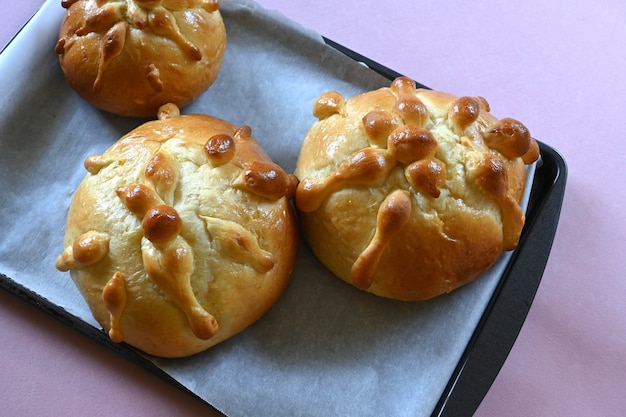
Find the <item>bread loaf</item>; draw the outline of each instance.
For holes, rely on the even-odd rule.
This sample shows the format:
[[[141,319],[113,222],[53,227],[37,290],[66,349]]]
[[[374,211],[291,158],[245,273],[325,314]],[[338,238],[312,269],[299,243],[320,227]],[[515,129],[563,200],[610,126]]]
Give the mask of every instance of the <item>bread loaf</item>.
[[[271,161],[246,126],[238,128],[227,122],[205,115],[179,115],[177,106],[165,105],[159,113],[159,120],[148,122],[128,133],[102,154],[86,158],[85,165],[88,173],[74,194],[68,213],[64,251],[56,260],[57,269],[69,272],[95,317],[115,342],[125,342],[149,354],[162,357],[183,357],[202,351],[240,332],[263,315],[278,298],[288,283],[294,266],[298,242],[296,219],[290,200],[295,192],[296,179]]]
[[[316,256],[338,277],[363,290],[385,297],[402,300],[424,300],[449,292],[474,280],[487,270],[504,252],[516,248],[525,219],[520,203],[526,180],[526,166],[539,157],[538,145],[523,124],[510,118],[498,119],[491,114],[488,103],[482,97],[458,97],[441,92],[418,89],[412,80],[401,76],[388,87],[347,99],[337,92],[324,93],[314,104],[314,115],[319,119],[309,130],[303,144],[294,174],[300,179],[295,198],[305,237]]]
[[[66,80],[75,91],[87,101],[100,109],[124,116],[153,118],[161,105],[172,103],[182,107],[194,100],[211,86],[216,79],[220,69],[226,44],[226,33],[217,0],[133,0],[127,1],[65,0],[61,3],[67,10],[60,29],[59,39],[56,48]]]

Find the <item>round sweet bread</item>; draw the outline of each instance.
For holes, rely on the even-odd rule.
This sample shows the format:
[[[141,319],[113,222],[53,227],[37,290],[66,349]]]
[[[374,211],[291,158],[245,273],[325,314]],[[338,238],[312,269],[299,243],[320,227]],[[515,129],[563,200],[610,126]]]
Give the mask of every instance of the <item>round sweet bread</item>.
[[[295,195],[305,238],[314,253],[335,275],[361,289],[384,297],[401,300],[424,300],[449,292],[480,277],[505,251],[516,248],[526,216],[519,203],[525,187],[526,166],[539,158],[539,147],[523,123],[509,118],[499,120],[491,114],[488,103],[482,97],[458,97],[445,93],[417,88],[412,80],[401,76],[386,87],[347,99],[336,92],[324,93],[314,104],[314,114],[319,120],[312,125],[304,141],[294,174],[300,181]]]
[[[155,117],[160,106],[170,102],[181,107],[191,102],[208,89],[217,78],[226,45],[226,32],[217,0],[135,0],[123,1],[77,0],[63,0],[62,4],[67,10],[60,28],[59,40],[55,49],[59,56],[61,68],[69,85],[84,99],[100,109],[123,116],[140,117]]]
[[[115,342],[125,342],[149,354],[162,357],[183,357],[202,351],[238,333],[262,316],[279,297],[288,283],[294,266],[298,243],[296,217],[290,201],[294,194],[297,180],[271,161],[246,126],[238,128],[225,121],[205,115],[180,115],[177,106],[165,105],[159,112],[159,119],[145,123],[123,137],[103,153],[85,159],[87,173],[72,198],[67,220],[64,251],[56,260],[57,270],[68,271],[98,321]]]

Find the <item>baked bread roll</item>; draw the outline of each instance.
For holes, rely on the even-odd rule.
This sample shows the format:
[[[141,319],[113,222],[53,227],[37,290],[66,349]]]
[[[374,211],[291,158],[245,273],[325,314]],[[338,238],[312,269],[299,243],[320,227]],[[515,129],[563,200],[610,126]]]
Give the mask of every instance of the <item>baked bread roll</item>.
[[[206,115],[179,115],[177,106],[166,104],[159,113],[159,120],[147,122],[124,136],[104,153],[86,158],[85,165],[88,173],[74,194],[68,213],[64,251],[56,260],[57,270],[68,271],[87,302],[95,318],[115,342],[125,342],[149,354],[162,357],[182,357],[202,351],[238,333],[263,315],[278,298],[288,283],[294,266],[298,242],[296,216],[289,199],[295,194],[296,179],[271,161],[246,126],[237,128],[229,123]]]
[[[132,0],[123,2],[94,0],[62,0],[62,6],[68,8],[60,29],[60,38],[55,49],[59,56],[61,67],[68,83],[84,99],[100,109],[124,116],[153,118],[161,105],[172,103],[181,107],[194,100],[211,86],[216,79],[221,66],[226,45],[226,33],[217,0]]]
[[[474,280],[483,273],[506,251],[516,247],[526,218],[519,204],[525,186],[526,166],[539,158],[539,148],[522,123],[508,118],[499,120],[490,114],[487,102],[481,97],[457,97],[440,92],[418,89],[412,80],[402,77],[393,81],[390,87],[368,92],[347,100],[336,92],[325,93],[314,103],[314,115],[319,119],[310,129],[304,141],[294,174],[299,178],[296,201],[305,238],[316,256],[338,277],[358,288],[383,297],[401,300],[424,300],[446,293]]]

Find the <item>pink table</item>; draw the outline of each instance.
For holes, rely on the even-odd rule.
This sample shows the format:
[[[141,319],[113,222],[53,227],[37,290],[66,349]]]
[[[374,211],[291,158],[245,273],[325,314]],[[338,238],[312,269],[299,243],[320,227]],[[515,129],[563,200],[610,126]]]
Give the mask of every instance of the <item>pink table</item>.
[[[477,416],[626,416],[623,378],[626,374],[626,288],[623,241],[626,234],[626,169],[626,141],[621,129],[626,103],[625,2],[610,0],[594,2],[556,0],[551,2],[533,0],[506,4],[492,0],[480,2],[453,1],[444,3],[393,0],[384,3],[372,0],[317,1],[293,0],[260,0],[262,4],[277,9],[294,20],[366,56],[431,87],[462,95],[482,95],[488,99],[496,115],[516,117],[530,127],[534,136],[559,150],[568,162],[569,177],[560,223],[545,274],[523,329],[505,365],[478,410]],[[206,406],[3,291],[0,291],[0,414],[30,416],[136,415],[165,416],[208,415]],[[23,0],[10,4],[3,0],[0,30],[0,46],[5,45],[43,1]]]

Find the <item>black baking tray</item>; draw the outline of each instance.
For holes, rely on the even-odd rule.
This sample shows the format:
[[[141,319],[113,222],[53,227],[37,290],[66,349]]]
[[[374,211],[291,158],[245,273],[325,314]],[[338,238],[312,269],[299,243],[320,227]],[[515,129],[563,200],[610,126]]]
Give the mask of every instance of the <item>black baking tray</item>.
[[[469,416],[473,414],[490,388],[506,359],[517,337],[529,311],[541,280],[550,253],[560,214],[567,178],[567,166],[562,156],[555,149],[539,140],[541,158],[537,165],[527,210],[526,223],[517,248],[513,253],[506,270],[496,289],[453,374],[433,411],[432,416]],[[139,366],[192,395],[197,396],[128,345],[115,343],[103,332],[0,273],[0,287],[4,289]],[[329,39],[323,38],[327,44],[390,79],[402,75]],[[419,87],[428,88],[424,85],[418,83]]]

